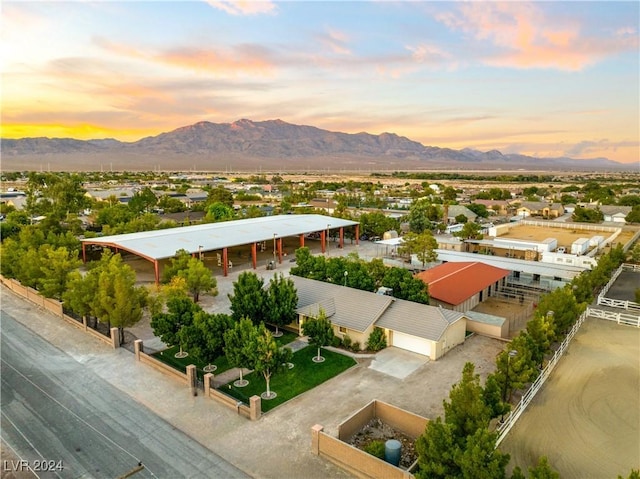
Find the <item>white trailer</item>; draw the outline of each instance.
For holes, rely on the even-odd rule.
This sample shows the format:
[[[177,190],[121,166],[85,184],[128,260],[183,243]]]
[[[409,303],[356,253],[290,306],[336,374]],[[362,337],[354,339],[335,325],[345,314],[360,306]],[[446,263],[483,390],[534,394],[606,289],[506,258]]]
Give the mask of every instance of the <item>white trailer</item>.
[[[580,238],[572,243],[571,250],[571,254],[580,255],[584,254],[588,251],[589,247],[589,242],[590,242],[589,238]]]

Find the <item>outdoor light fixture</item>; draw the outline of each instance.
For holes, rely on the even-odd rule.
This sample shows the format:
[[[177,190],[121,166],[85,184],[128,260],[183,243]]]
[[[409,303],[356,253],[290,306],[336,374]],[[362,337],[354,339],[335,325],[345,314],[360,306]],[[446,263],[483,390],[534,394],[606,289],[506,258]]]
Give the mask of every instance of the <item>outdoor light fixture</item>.
[[[509,378],[509,372],[510,362],[511,358],[517,356],[518,352],[517,350],[510,350],[507,356],[507,365],[504,385],[503,394],[503,402],[506,402],[506,397],[508,388]],[[504,421],[504,414],[503,412],[500,422],[503,423]]]

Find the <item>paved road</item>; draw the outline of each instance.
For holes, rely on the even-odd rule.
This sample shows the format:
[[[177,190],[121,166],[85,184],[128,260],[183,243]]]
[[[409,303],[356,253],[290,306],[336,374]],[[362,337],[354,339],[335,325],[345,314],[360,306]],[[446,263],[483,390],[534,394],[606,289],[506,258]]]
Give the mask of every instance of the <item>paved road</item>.
[[[2,311],[0,318],[1,342],[1,436],[19,456],[33,464],[38,460],[62,461],[63,469],[46,473],[37,473],[41,477],[84,478],[115,478],[130,471],[142,462],[146,467],[133,478],[203,477],[244,478],[250,477],[207,449],[104,380],[91,373],[87,367],[45,341],[18,322],[7,311]]]

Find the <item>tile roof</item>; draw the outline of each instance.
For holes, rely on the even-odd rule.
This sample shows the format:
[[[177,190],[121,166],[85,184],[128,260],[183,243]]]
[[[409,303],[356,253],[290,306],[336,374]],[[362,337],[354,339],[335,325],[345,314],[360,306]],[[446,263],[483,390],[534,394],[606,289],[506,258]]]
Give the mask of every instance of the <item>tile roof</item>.
[[[462,313],[438,307],[430,306],[405,300],[395,299],[392,304],[376,323],[376,326],[427,339],[438,342],[449,326],[464,316]]]
[[[430,297],[452,305],[458,305],[495,282],[508,275],[511,271],[478,262],[448,262],[417,274],[416,277],[428,284],[428,290]]]
[[[450,325],[465,316],[461,313],[439,307],[430,306],[329,283],[294,276],[290,276],[296,287],[298,298],[298,313],[316,315],[321,307],[333,324],[362,332],[373,324],[377,326],[435,341],[439,340]]]
[[[390,296],[378,295],[374,293],[315,280],[308,279],[291,275],[290,279],[294,282],[298,296],[298,313],[305,314],[317,315],[319,308],[323,309],[333,324],[362,332],[368,328],[379,319],[380,315],[385,311],[393,300]]]

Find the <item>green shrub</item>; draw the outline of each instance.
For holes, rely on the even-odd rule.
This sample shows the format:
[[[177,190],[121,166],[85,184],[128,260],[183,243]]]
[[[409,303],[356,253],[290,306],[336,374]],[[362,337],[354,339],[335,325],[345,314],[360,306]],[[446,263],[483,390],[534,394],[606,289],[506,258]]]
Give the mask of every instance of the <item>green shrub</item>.
[[[385,454],[385,443],[381,440],[374,440],[364,446],[364,451],[380,459],[384,460]]]
[[[339,337],[338,336],[333,336],[331,346],[336,348],[340,347],[342,343]]]
[[[382,328],[375,327],[370,334],[368,340],[366,344],[366,349],[373,351],[379,351],[387,347],[386,337]]]
[[[357,352],[361,351],[360,343],[358,341],[354,341],[356,342],[351,343],[351,350],[355,352]]]
[[[352,341],[350,337],[346,334],[345,334],[342,340],[342,344],[344,348],[349,349],[350,349],[352,345]]]

